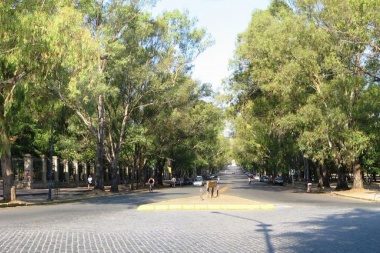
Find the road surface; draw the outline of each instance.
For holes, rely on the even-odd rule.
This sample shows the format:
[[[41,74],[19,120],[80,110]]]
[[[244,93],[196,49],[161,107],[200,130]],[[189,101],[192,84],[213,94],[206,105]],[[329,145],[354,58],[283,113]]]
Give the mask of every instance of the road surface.
[[[220,185],[230,186],[227,194],[276,205],[274,210],[236,210],[230,211],[222,210],[138,211],[137,207],[144,204],[193,196],[199,193],[199,188],[191,186],[160,189],[153,193],[143,192],[111,197],[91,199],[73,203],[43,206],[32,206],[0,209],[0,252],[131,252],[259,252],[379,252],[378,238],[380,238],[379,226],[380,214],[380,204],[334,197],[329,195],[307,194],[287,187],[275,186],[257,182],[248,185],[247,180],[235,167],[228,170],[220,174]],[[232,170],[238,173],[232,174]]]

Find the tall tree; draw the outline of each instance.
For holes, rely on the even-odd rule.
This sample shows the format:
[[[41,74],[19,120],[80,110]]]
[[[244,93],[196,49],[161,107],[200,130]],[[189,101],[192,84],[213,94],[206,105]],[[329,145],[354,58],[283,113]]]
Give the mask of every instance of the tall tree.
[[[0,15],[2,24],[0,28],[0,80],[1,90],[0,113],[0,131],[2,143],[1,150],[2,169],[4,184],[4,201],[11,201],[16,199],[16,190],[14,184],[14,172],[11,165],[11,158],[9,132],[11,127],[8,120],[10,110],[15,100],[14,94],[16,89],[28,89],[30,83],[35,83],[34,88],[41,88],[56,85],[54,81],[58,71],[70,67],[69,62],[77,58],[72,49],[80,44],[82,38],[85,33],[81,25],[80,14],[76,10],[74,4],[67,1],[20,1],[4,0],[0,5]]]
[[[369,98],[366,94],[370,91],[369,87],[378,88],[378,79],[377,81],[379,60],[379,47],[378,36],[379,18],[377,14],[380,8],[380,4],[375,1],[321,1],[315,2],[297,1],[298,6],[318,23],[323,28],[337,40],[336,55],[334,66],[338,66],[338,61],[342,62],[339,68],[330,68],[330,76],[332,77],[331,86],[325,91],[329,94],[334,94],[334,101],[336,119],[340,126],[336,136],[340,139],[335,141],[339,155],[334,156],[334,158],[340,157],[340,163],[346,167],[350,168],[354,174],[354,188],[362,188],[362,161],[363,155],[368,148],[372,134],[370,134],[365,126],[369,120],[368,115],[377,113],[378,109],[372,107],[374,111],[368,112],[368,105],[373,103],[376,99],[376,97]],[[337,90],[339,95],[335,96]],[[367,101],[362,101],[364,97]],[[339,129],[344,129],[344,131],[339,131]],[[332,62],[332,56],[329,61]]]
[[[170,91],[171,87],[180,85],[182,77],[187,74],[195,57],[205,49],[209,43],[204,30],[195,28],[195,20],[190,20],[187,15],[177,11],[165,13],[155,20],[147,13],[143,11],[144,1],[110,1],[105,4],[99,2],[97,18],[96,25],[93,29],[102,46],[98,54],[99,58],[98,68],[89,69],[82,74],[72,77],[72,89],[69,94],[61,89],[62,99],[74,109],[91,131],[97,140],[97,161],[96,188],[102,189],[103,185],[102,177],[101,162],[105,157],[112,166],[112,191],[118,191],[119,173],[118,165],[120,153],[129,131],[140,123],[143,109],[148,106],[157,106],[166,102],[160,100],[160,94]],[[83,92],[78,91],[85,91],[85,95],[89,93],[88,100],[83,101]],[[96,96],[98,101],[92,100]],[[94,110],[96,104],[98,109]]]
[[[304,1],[294,1],[291,9],[283,1],[273,1],[268,10],[254,13],[251,23],[246,32],[241,35],[237,51],[238,59],[233,83],[239,93],[239,101],[243,106],[252,99],[254,117],[262,117],[266,122],[269,135],[280,140],[296,140],[294,142],[306,157],[323,166],[333,160],[342,175],[337,188],[347,188],[347,183],[343,180],[345,171],[353,171],[355,176],[353,188],[362,188],[361,175],[362,158],[370,143],[370,136],[362,124],[369,121],[368,112],[364,111],[369,105],[363,100],[376,78],[378,64],[376,30],[378,19],[374,12],[379,8],[378,4],[371,1]],[[267,147],[272,154],[274,149]],[[378,113],[376,108],[372,114]]]

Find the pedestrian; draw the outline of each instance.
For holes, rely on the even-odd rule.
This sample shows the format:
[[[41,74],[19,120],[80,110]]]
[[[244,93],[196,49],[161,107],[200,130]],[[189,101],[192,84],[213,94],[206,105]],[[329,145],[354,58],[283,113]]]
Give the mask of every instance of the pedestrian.
[[[87,180],[88,182],[88,189],[90,189],[90,187],[92,184],[92,177],[90,174]]]
[[[173,185],[174,188],[176,183],[176,178],[175,179],[174,175],[172,179]]]
[[[155,181],[153,177],[150,177],[148,181],[149,187],[149,192],[152,192],[153,190],[154,185]]]

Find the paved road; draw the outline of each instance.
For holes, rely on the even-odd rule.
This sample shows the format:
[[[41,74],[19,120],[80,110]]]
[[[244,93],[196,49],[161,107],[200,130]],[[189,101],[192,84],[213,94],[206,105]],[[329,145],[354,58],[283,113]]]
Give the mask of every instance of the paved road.
[[[0,252],[240,252],[379,252],[378,239],[380,235],[378,224],[380,216],[380,205],[360,201],[340,199],[326,196],[310,196],[300,193],[291,193],[284,187],[272,187],[256,182],[252,185],[248,185],[244,177],[238,174],[221,176],[221,184],[229,184],[231,187],[228,193],[254,200],[267,201],[276,204],[276,210],[234,211],[213,210],[199,211],[138,211],[137,207],[143,204],[195,195],[199,188],[181,187],[163,189],[150,194],[146,192],[112,197],[91,199],[79,202],[55,205],[22,207],[0,209]]]
[[[233,187],[230,188],[229,193],[246,198],[278,205],[279,206],[283,205],[292,206],[309,206],[329,208],[334,207],[334,208],[349,207],[356,208],[359,202],[360,207],[376,207],[380,206],[379,201],[378,203],[367,201],[359,201],[352,199],[346,199],[327,192],[308,194],[304,188],[299,188],[276,186],[262,182],[254,181],[249,185],[246,176],[240,172],[236,174],[226,174],[224,177],[228,183],[232,183]]]

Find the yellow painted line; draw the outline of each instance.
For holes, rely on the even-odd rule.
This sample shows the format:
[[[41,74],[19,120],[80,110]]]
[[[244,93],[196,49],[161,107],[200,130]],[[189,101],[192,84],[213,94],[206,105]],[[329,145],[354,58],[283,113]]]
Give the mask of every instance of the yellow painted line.
[[[207,210],[207,205],[197,204],[194,205],[194,210]]]
[[[178,204],[167,204],[169,205],[161,204],[147,204],[143,205],[140,205],[137,209],[137,210],[142,211],[154,211],[177,210],[274,210],[275,206],[271,204],[244,205],[197,205],[187,204],[189,205],[183,204],[184,205]]]
[[[168,210],[182,210],[183,209],[183,205],[177,204],[171,204],[169,205],[168,206]]]
[[[182,205],[182,210],[194,210],[194,205],[188,204],[184,204],[186,205]]]
[[[144,204],[146,205],[141,205],[136,209],[139,210],[146,211],[153,210],[155,209],[154,205]]]
[[[274,210],[275,208],[275,206],[271,204],[264,204],[266,205],[261,205],[261,209],[264,210]]]
[[[160,204],[155,204],[154,206],[155,210],[169,210],[169,206],[168,205]]]

